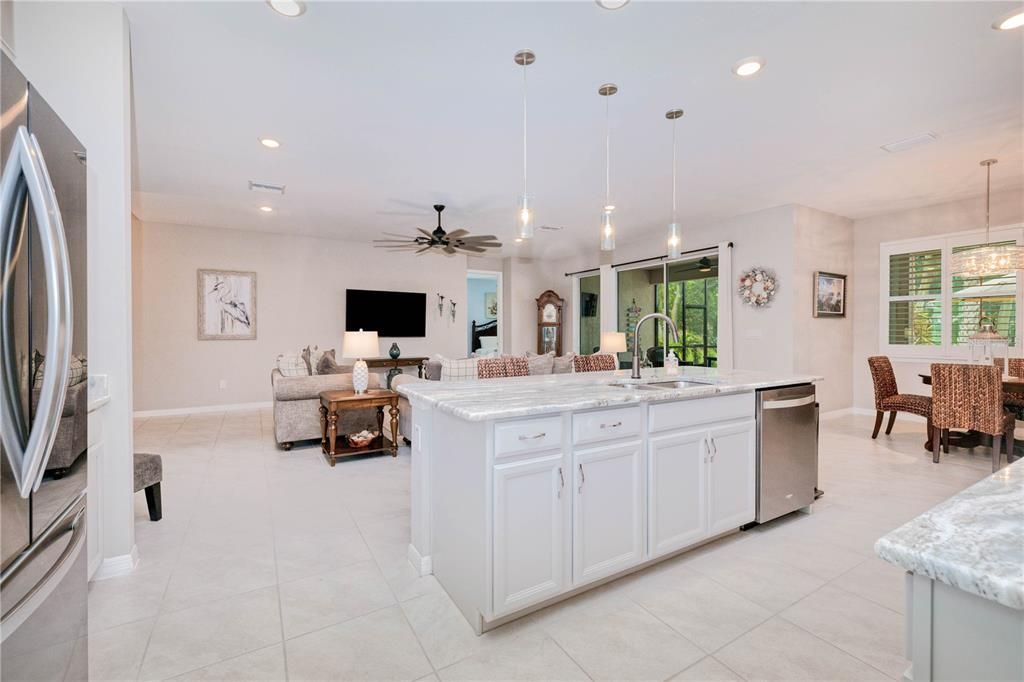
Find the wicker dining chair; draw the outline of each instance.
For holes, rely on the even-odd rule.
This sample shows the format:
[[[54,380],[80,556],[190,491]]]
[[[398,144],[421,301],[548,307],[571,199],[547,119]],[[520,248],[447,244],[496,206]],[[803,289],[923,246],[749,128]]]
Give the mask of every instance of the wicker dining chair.
[[[872,356],[867,359],[874,386],[876,416],[872,438],[877,438],[885,412],[891,412],[885,432],[887,436],[891,433],[897,413],[901,411],[924,417],[928,420],[927,431],[931,435],[932,398],[923,395],[899,393],[895,377],[890,360],[885,356]]]
[[[992,435],[992,467],[993,473],[999,468],[1005,435],[1009,449],[1013,448],[1014,417],[1003,410],[1002,374],[999,368],[993,365],[947,364],[932,364],[931,368],[932,384],[932,426],[933,462],[939,463],[941,432],[951,429],[966,429]]]
[[[1024,421],[1024,393],[1004,392],[1003,396],[1004,406],[1006,410],[1014,414],[1016,419]],[[1013,377],[1020,378],[1024,378],[1024,358],[1010,358],[1008,361],[1008,374]]]

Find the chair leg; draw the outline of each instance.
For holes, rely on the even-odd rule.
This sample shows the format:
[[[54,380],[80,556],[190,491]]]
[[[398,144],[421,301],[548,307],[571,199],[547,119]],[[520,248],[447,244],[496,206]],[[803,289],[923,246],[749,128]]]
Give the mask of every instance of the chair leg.
[[[933,463],[939,463],[940,460],[941,438],[942,429],[938,427],[934,427],[933,430],[932,442],[933,446]]]
[[[890,435],[896,419],[897,413],[895,410],[891,411],[885,432],[886,435]]]
[[[145,488],[145,492],[148,510],[151,521],[155,522],[161,520],[162,516],[161,494],[160,483],[158,482]]]
[[[876,417],[874,426],[872,434],[872,439],[876,439],[881,427],[884,415],[884,411],[878,410],[876,413]]]
[[[997,435],[993,436],[991,452],[992,452],[992,472],[995,473],[1000,467],[1001,461],[1002,445],[1003,435]]]
[[[949,429],[943,429],[942,434],[943,450],[944,454],[949,454],[950,440],[950,434]]]

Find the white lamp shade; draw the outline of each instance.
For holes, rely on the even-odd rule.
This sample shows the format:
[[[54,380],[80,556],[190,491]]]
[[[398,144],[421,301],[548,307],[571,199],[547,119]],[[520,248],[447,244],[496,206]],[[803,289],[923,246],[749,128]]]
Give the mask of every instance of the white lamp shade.
[[[627,349],[626,334],[622,332],[602,332],[601,339],[600,349],[602,353],[614,353],[625,352]]]
[[[379,354],[379,346],[378,335],[376,331],[366,331],[360,330],[356,332],[346,331],[344,335],[342,350],[342,356],[345,358],[353,358],[357,359],[370,358],[376,358]]]

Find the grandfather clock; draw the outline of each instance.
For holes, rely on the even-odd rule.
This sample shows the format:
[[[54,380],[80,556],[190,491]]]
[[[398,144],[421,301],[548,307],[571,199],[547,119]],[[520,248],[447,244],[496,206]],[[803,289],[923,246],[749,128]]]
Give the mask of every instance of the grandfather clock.
[[[538,329],[537,354],[543,354],[554,351],[557,356],[562,356],[562,312],[564,301],[555,291],[547,290],[536,299],[538,311]]]

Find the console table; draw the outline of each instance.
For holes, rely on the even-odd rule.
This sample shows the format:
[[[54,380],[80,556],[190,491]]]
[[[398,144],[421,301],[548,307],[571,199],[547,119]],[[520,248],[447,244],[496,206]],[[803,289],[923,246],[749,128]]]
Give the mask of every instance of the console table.
[[[396,359],[387,357],[381,358],[364,359],[369,369],[378,369],[389,368],[386,387],[390,390],[393,377],[402,372],[402,367],[417,367],[419,379],[424,377],[424,363],[429,359],[426,357],[400,357]]]

